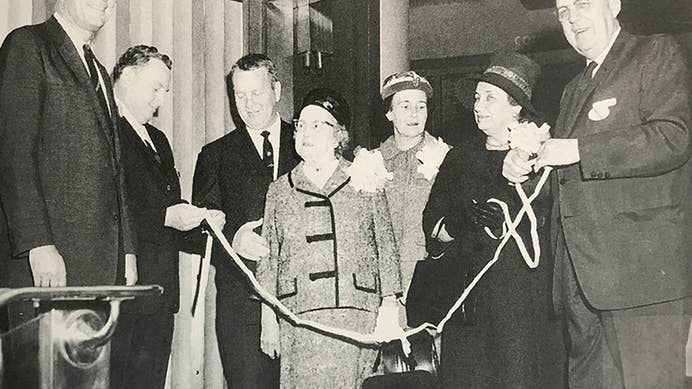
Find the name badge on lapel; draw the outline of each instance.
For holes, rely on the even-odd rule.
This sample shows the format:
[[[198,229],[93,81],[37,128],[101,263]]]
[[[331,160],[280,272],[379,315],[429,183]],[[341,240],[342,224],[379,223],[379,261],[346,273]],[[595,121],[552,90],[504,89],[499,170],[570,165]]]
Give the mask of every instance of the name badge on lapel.
[[[588,118],[593,121],[598,121],[606,119],[610,113],[610,107],[615,106],[617,102],[616,98],[610,98],[593,103],[591,109],[588,113]]]

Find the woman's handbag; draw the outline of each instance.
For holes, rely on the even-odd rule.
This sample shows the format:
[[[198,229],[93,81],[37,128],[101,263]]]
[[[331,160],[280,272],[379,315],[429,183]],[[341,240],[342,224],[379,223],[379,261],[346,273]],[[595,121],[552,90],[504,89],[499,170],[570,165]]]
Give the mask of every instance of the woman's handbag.
[[[411,352],[407,357],[404,353],[400,341],[393,341],[380,348],[373,371],[378,371],[381,363],[384,374],[370,377],[364,381],[362,389],[389,389],[428,388],[433,389],[438,387],[437,371],[439,367],[439,360],[433,336],[426,331],[408,337],[411,347]]]

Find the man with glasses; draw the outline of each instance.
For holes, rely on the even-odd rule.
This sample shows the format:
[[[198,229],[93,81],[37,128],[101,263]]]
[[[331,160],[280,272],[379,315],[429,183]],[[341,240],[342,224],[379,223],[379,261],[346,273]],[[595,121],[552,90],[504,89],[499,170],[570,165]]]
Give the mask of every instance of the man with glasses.
[[[260,234],[265,198],[269,184],[279,176],[291,170],[298,162],[293,139],[293,126],[281,120],[276,109],[281,95],[281,86],[274,64],[263,54],[247,54],[234,64],[228,77],[230,100],[234,100],[242,122],[232,132],[205,146],[199,154],[193,182],[193,205],[222,210],[226,215],[227,222],[223,231],[232,243],[233,248],[253,271],[259,258],[270,253],[267,244]],[[252,389],[257,388],[278,388],[278,361],[273,361],[259,350],[260,301],[251,295],[250,287],[244,276],[218,244],[213,250],[212,261],[216,270],[216,330],[224,375],[230,388]]]
[[[554,300],[566,315],[569,334],[569,379],[571,388],[684,388],[685,346],[689,319],[683,315],[690,296],[688,265],[690,257],[685,241],[689,232],[689,196],[692,167],[690,161],[690,104],[687,66],[679,47],[671,37],[663,35],[636,37],[620,29],[617,17],[621,7],[620,0],[556,0],[556,13],[567,41],[586,59],[586,69],[568,84],[563,94],[561,108],[552,139],[544,144],[535,161],[527,161],[514,151],[506,157],[503,174],[512,182],[523,182],[530,171],[546,166],[555,166],[552,184],[554,192],[553,248],[555,253]]]

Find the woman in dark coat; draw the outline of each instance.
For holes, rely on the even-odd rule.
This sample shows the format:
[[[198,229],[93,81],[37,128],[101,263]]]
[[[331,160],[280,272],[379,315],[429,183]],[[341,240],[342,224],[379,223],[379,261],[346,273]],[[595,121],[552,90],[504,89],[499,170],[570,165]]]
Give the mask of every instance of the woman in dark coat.
[[[267,195],[263,231],[270,248],[270,257],[259,260],[256,278],[289,309],[300,318],[366,334],[386,327],[376,328],[376,324],[398,328],[398,310],[396,298],[401,292],[399,260],[383,188],[369,190],[355,185],[359,178],[340,155],[348,140],[347,128],[350,118],[347,103],[336,92],[326,89],[318,89],[310,92],[303,102],[300,117],[296,122],[296,151],[304,160],[291,171],[270,185]],[[261,348],[270,356],[281,353],[280,388],[350,389],[360,388],[362,381],[371,374],[377,351],[302,328],[298,328],[285,321],[277,323],[275,314],[263,305],[262,318]]]
[[[490,236],[488,230],[498,237],[502,234],[503,215],[498,205],[486,202],[490,197],[506,202],[513,217],[522,206],[515,189],[501,176],[502,164],[509,147],[509,126],[520,120],[541,124],[530,101],[532,90],[540,71],[538,65],[527,57],[517,53],[495,55],[490,66],[477,80],[474,104],[474,115],[481,133],[470,136],[448,153],[440,169],[424,213],[424,230],[433,242],[428,246],[432,256],[439,256],[440,266],[446,267],[443,283],[455,300],[463,289],[493,256],[500,241]],[[552,315],[551,294],[552,265],[546,255],[542,255],[540,265],[534,269],[529,268],[524,261],[514,240],[510,240],[503,250],[498,261],[485,275],[470,294],[462,307],[446,325],[443,334],[441,378],[444,388],[560,388],[564,386],[564,351],[560,321]],[[549,201],[543,196],[534,201],[533,208],[537,217],[542,253],[548,252],[549,238],[546,222],[549,210]],[[526,217],[518,229],[526,244],[530,247],[529,224]],[[529,195],[538,178],[523,186]],[[440,253],[440,243],[445,251]]]

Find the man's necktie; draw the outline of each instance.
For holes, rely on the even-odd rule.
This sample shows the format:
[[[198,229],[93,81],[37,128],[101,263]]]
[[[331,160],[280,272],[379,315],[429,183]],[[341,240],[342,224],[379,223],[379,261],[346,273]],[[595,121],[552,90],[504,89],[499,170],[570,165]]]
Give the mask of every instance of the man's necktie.
[[[261,132],[261,136],[264,138],[263,143],[263,148],[262,159],[265,166],[273,177],[274,164],[273,159],[273,148],[268,138],[271,132],[264,130],[266,131]]]
[[[105,114],[109,117],[111,116],[101,84],[99,78],[97,67],[97,60],[94,54],[89,45],[85,44],[83,47],[84,55],[90,75],[92,86],[95,89],[98,101]]]
[[[144,142],[148,150],[159,164],[161,164],[161,159],[158,153],[153,147],[153,146],[149,141],[145,140],[144,141]]]
[[[592,79],[594,69],[599,65],[595,61],[591,61],[587,67],[586,67],[581,75],[577,85],[580,95],[584,91]]]

